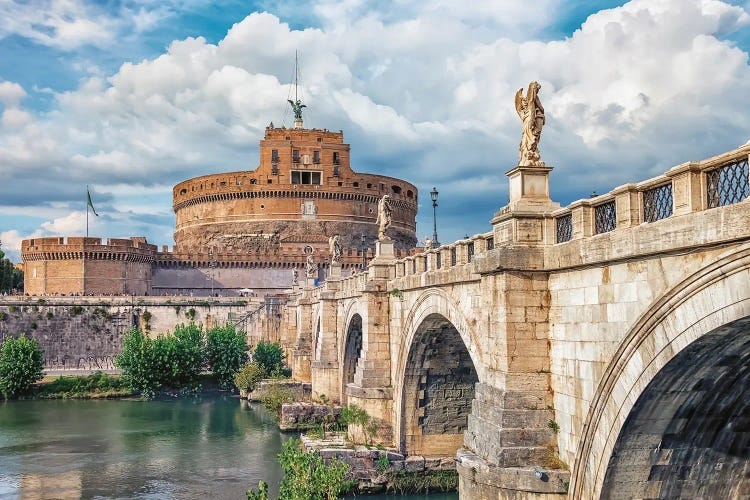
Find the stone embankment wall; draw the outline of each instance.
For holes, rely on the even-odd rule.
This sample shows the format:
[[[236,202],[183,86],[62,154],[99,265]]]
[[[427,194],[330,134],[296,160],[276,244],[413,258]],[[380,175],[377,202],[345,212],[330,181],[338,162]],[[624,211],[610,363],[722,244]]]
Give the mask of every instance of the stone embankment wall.
[[[45,368],[59,370],[68,369],[81,370],[113,369],[114,357],[121,351],[123,335],[133,326],[138,326],[154,336],[172,331],[176,325],[193,321],[205,328],[236,322],[249,312],[258,308],[261,299],[252,298],[236,299],[227,298],[203,300],[175,297],[54,297],[41,299],[33,297],[1,297],[0,302],[0,343],[9,337],[16,337],[23,333],[37,341],[44,354]],[[250,322],[245,325],[240,322],[238,327],[244,330]]]

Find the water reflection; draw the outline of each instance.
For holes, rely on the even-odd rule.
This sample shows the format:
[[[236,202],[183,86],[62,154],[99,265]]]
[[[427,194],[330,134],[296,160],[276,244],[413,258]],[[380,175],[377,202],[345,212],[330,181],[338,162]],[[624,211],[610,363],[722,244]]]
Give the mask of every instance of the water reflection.
[[[281,474],[276,457],[286,436],[279,433],[270,417],[260,408],[229,398],[144,402],[138,401],[35,401],[0,404],[0,496],[14,498],[206,498],[243,498],[245,490],[262,479],[270,482],[274,493]]]

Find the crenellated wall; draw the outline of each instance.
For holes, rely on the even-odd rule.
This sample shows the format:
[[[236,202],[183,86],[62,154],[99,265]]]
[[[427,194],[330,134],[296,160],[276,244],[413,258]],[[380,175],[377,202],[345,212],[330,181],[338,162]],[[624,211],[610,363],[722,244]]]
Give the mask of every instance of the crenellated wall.
[[[75,294],[84,295],[114,294],[145,295],[151,291],[152,265],[156,256],[156,246],[148,244],[144,238],[116,239],[110,238],[104,244],[100,238],[73,237],[49,237],[23,240],[21,252],[24,265],[24,292],[31,295]]]

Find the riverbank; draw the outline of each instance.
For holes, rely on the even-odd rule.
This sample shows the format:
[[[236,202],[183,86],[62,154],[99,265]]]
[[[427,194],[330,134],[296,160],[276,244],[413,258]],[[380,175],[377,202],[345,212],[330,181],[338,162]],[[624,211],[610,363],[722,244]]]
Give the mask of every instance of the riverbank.
[[[30,393],[20,397],[16,400],[91,399],[107,399],[140,398],[139,394],[131,389],[119,374],[95,372],[88,375],[47,375],[41,380],[34,384]],[[171,399],[183,397],[215,397],[227,395],[232,395],[227,391],[221,390],[213,375],[206,373],[199,376],[196,384],[189,387],[178,388],[164,388],[158,391],[152,399],[158,400]],[[1,394],[0,401],[4,401]]]

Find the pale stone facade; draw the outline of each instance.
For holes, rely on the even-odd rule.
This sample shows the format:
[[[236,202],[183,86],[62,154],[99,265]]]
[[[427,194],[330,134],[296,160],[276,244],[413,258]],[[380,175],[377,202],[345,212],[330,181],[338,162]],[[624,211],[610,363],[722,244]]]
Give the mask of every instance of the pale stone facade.
[[[511,202],[493,217],[493,231],[400,259],[381,253],[371,263],[366,273],[328,282],[320,288],[305,287],[289,299],[286,318],[294,318],[296,377],[312,381],[312,393],[363,407],[381,423],[380,440],[410,455],[452,455],[457,452],[462,498],[595,498],[612,496],[612,490],[603,489],[608,469],[624,470],[612,454],[630,410],[661,369],[691,343],[730,322],[750,316],[750,203],[747,186],[722,184],[721,177],[731,170],[747,183],[748,146],[708,160],[677,166],[665,175],[562,207],[549,199],[549,166],[520,167],[509,171]],[[648,468],[637,482],[617,486],[644,495],[682,486],[667,481],[649,482]],[[475,376],[473,391],[466,385]],[[656,201],[655,194],[670,194]]]

